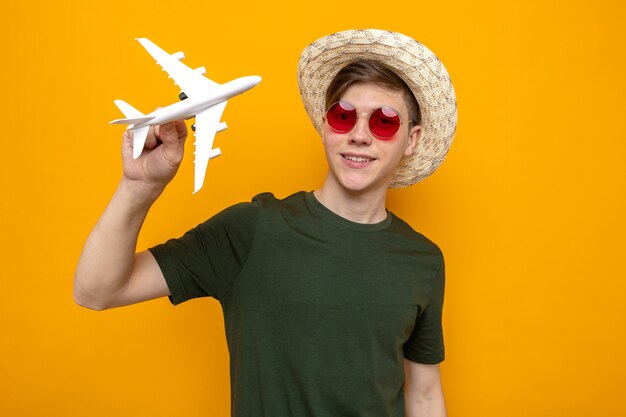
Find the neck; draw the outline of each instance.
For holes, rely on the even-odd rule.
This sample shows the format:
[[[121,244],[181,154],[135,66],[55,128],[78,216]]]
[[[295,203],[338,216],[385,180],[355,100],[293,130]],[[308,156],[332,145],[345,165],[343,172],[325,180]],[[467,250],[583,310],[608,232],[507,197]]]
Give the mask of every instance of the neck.
[[[385,207],[385,203],[387,188],[357,191],[352,191],[339,187],[332,187],[332,182],[327,178],[323,186],[319,189],[314,191],[314,195],[319,202],[334,213],[346,219],[357,223],[368,224],[374,224],[382,221],[388,216]]]

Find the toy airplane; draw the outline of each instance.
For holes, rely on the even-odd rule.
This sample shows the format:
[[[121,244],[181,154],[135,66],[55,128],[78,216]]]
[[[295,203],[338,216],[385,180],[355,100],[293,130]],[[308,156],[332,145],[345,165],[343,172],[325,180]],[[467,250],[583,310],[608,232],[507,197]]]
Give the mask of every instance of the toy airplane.
[[[258,76],[251,76],[241,77],[221,85],[203,76],[206,72],[204,66],[193,70],[179,61],[185,57],[181,51],[171,55],[146,38],[136,38],[182,90],[180,95],[181,101],[156,110],[148,114],[144,114],[127,103],[121,100],[113,101],[127,118],[112,120],[110,124],[129,124],[127,130],[134,130],[133,153],[133,159],[138,158],[142,152],[147,137],[149,126],[161,124],[180,119],[196,118],[195,129],[195,165],[194,194],[202,188],[209,159],[219,156],[221,152],[219,148],[212,149],[215,134],[228,128],[225,122],[219,122],[228,99],[244,92],[257,85],[262,79]]]

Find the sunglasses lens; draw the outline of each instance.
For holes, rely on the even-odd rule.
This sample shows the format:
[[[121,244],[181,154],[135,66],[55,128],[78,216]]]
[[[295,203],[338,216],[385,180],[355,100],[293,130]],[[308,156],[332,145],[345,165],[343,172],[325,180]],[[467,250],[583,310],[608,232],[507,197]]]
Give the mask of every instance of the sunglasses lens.
[[[331,128],[338,132],[344,133],[350,131],[356,123],[357,117],[357,113],[354,107],[348,103],[340,101],[332,105],[327,112],[327,120]]]
[[[399,129],[401,123],[399,115],[392,109],[388,107],[384,107],[378,109],[373,112],[369,120],[369,126],[372,133],[380,139],[391,139]]]

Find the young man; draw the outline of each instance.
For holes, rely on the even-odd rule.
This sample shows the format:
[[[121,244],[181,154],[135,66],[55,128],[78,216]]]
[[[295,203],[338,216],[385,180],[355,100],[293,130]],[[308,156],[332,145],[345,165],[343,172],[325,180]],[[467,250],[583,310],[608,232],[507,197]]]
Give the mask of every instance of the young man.
[[[117,191],[87,241],[76,272],[75,297],[79,304],[95,309],[110,308],[168,295],[175,305],[193,297],[211,296],[221,301],[231,362],[232,415],[240,417],[333,416],[445,416],[445,409],[438,365],[444,358],[441,318],[444,287],[444,259],[438,247],[385,209],[386,188],[411,185],[434,171],[446,155],[456,127],[455,94],[444,66],[426,47],[401,34],[376,30],[343,31],[320,39],[304,49],[299,66],[300,89],[307,112],[322,138],[329,167],[323,186],[313,192],[299,192],[279,201],[270,194],[257,195],[252,202],[232,206],[180,237],[135,255],[136,238],[149,208],[175,174],[182,158],[187,130],[181,121],[157,127],[150,135],[140,159],[133,160],[130,134],[124,135],[124,174]]]

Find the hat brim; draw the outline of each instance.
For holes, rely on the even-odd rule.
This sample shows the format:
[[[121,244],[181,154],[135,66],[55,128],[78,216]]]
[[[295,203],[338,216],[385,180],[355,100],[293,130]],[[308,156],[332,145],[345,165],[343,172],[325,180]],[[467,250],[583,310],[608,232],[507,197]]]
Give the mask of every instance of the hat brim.
[[[342,68],[356,60],[370,60],[377,61],[387,66],[402,78],[414,95],[420,107],[422,119],[422,133],[412,155],[404,158],[394,172],[388,187],[395,188],[411,185],[431,175],[445,159],[455,133],[457,121],[457,112],[455,92],[447,71],[439,59],[428,48],[411,38],[399,33],[373,29],[344,31],[332,34],[319,39],[305,48],[301,54],[298,70],[299,88],[305,108],[317,131],[322,135],[326,92],[330,83]]]

